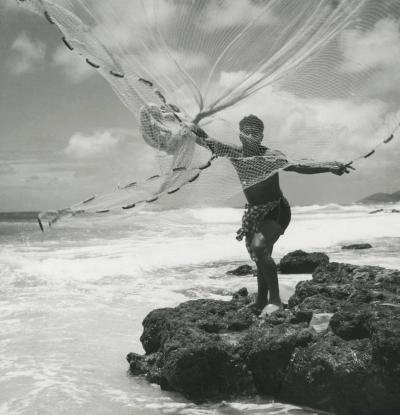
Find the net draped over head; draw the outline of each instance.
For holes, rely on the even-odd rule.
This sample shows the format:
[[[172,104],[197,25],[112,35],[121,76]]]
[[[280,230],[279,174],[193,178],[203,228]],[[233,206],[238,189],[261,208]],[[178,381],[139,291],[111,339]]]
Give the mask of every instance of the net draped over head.
[[[178,191],[186,185],[184,198],[211,203],[228,199],[242,187],[254,185],[289,165],[293,159],[308,158],[320,160],[341,156],[350,161],[362,151],[387,138],[397,127],[397,104],[390,91],[393,85],[382,85],[382,80],[397,71],[398,62],[393,44],[399,36],[400,1],[394,0],[204,0],[15,0],[22,6],[29,8],[59,28],[65,47],[76,53],[107,80],[119,98],[134,115],[143,145],[150,145],[157,154],[153,175],[126,183],[114,191],[90,198],[58,213],[53,217],[78,212],[107,212],[113,209],[129,210],[142,204],[150,203],[167,194],[172,194],[179,206]],[[240,146],[239,135],[252,135],[251,129],[239,132],[239,121],[247,114],[255,114],[263,120],[266,146],[280,151],[267,150],[264,154],[244,155]],[[235,159],[236,174],[230,167],[229,159]]]

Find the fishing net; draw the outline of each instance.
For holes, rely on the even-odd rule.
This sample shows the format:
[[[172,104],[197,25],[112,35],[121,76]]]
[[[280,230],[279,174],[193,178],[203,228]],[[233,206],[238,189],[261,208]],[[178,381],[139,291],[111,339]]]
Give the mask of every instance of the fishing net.
[[[93,196],[69,208],[41,215],[50,223],[65,215],[104,213],[115,210],[126,211],[154,202],[179,206],[183,203],[229,204],[236,193],[256,185],[301,159],[312,159],[314,164],[340,156],[347,162],[372,155],[377,147],[390,141],[398,128],[398,104],[393,93],[393,79],[398,79],[400,1],[394,0],[202,0],[16,0],[20,4],[41,15],[44,23],[57,25],[61,33],[60,39],[72,53],[78,53],[85,62],[105,78],[125,106],[132,112],[143,146],[150,146],[155,151],[154,174],[149,177],[136,177],[112,191]],[[251,117],[239,128],[239,121],[251,112],[260,118]]]

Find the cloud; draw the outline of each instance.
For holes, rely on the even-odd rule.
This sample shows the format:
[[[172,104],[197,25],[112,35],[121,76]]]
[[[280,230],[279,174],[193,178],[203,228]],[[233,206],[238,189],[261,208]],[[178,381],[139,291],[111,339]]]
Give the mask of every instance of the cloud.
[[[259,72],[254,72],[249,79],[249,72],[242,70],[241,71],[229,72],[221,71],[219,80],[217,86],[219,88],[225,89],[225,90],[230,88],[235,85],[241,84],[241,89],[250,86],[254,82],[264,78],[266,74]]]
[[[67,166],[53,154],[53,161],[48,161],[43,157],[38,159],[32,158],[19,157],[3,164],[0,168],[0,175],[7,175],[7,180],[0,181],[0,191],[14,189],[18,189],[19,193],[23,189],[33,188],[36,191],[40,190],[49,191],[49,185],[56,179],[65,186],[71,181],[72,174],[71,171],[71,166]],[[59,169],[57,171],[53,168],[57,166]]]
[[[7,10],[11,10],[16,9],[18,8],[18,4],[17,1],[13,0],[3,0],[2,3],[2,5],[0,7],[4,7]]]
[[[400,62],[400,40],[399,23],[389,18],[385,18],[378,21],[370,31],[348,30],[343,33],[342,38],[343,55],[344,61],[342,65],[343,70],[349,72],[360,72],[365,70],[398,66]]]
[[[174,60],[185,70],[188,71],[199,69],[200,70],[208,64],[208,57],[203,53],[196,53],[188,50],[186,51],[181,51],[171,50],[170,52],[173,59],[163,50],[148,52],[140,59],[146,68],[155,68],[156,74],[162,74],[162,76],[173,76],[179,74],[179,70]]]
[[[45,44],[40,41],[29,38],[25,33],[21,33],[14,41],[10,48],[12,54],[8,62],[10,68],[12,73],[17,75],[30,72],[39,64],[42,63],[45,57],[46,49]]]
[[[265,2],[256,2],[249,0],[222,0],[218,1],[208,1],[204,15],[204,16],[201,20],[201,26],[203,30],[223,30],[230,27],[244,25],[254,20],[255,25],[261,24],[263,25],[276,21],[270,10],[261,16],[262,11],[267,8]]]
[[[11,165],[10,164],[6,164],[2,162],[2,164],[0,164],[0,175],[10,175],[16,172],[15,168]]]
[[[107,156],[110,152],[116,148],[121,141],[121,136],[117,136],[109,131],[98,131],[91,135],[89,135],[78,132],[71,136],[67,146],[64,150],[65,154],[75,159],[98,158]]]
[[[302,97],[282,89],[267,87],[263,91],[252,96],[216,116],[221,117],[227,122],[216,122],[206,127],[207,132],[227,142],[238,142],[238,122],[244,116],[252,113],[260,117],[265,122],[265,136],[267,145],[283,150],[289,157],[296,158],[337,159],[350,158],[363,153],[380,140],[384,139],[388,134],[390,127],[394,127],[393,121],[389,120],[390,106],[384,100],[368,98],[361,100],[352,97],[346,98],[335,98],[331,97],[321,98]],[[227,79],[234,79],[236,74],[226,74],[221,78],[224,83]]]
[[[36,182],[40,180],[40,177],[37,175],[34,175],[30,176],[25,179],[27,184]]]
[[[253,112],[262,118],[266,125],[266,144],[282,149],[294,157],[308,156],[314,158],[345,158],[362,153],[381,137],[382,126],[390,109],[385,98],[375,99],[337,98],[341,95],[335,83],[331,89],[325,88],[318,98],[300,96],[286,90],[271,88],[251,97],[220,115],[229,121],[233,128],[228,128],[225,124],[218,128],[210,127],[210,132],[217,138],[239,144],[237,137],[237,124],[241,117]],[[161,10],[151,10],[153,1],[135,2],[128,0],[95,0],[97,13],[103,17],[110,30],[104,31],[104,25],[98,27],[101,39],[108,45],[121,46],[122,50],[131,53],[142,39],[146,45],[153,45],[149,36],[153,26],[146,27],[147,16],[139,11],[142,3],[151,16],[156,12],[160,31],[165,35],[176,59],[193,74],[199,67],[206,78],[210,62],[214,58],[213,51],[218,51],[217,42],[211,43],[217,32],[203,33],[199,25],[192,28],[177,25],[173,30],[168,30],[170,23],[180,16],[182,24],[189,15],[179,0],[160,1]],[[157,166],[150,152],[145,162],[144,153],[148,149],[137,136],[135,142],[127,140],[113,129],[90,134],[76,133],[69,140],[60,156],[72,164],[73,175],[70,194],[82,190],[83,179],[92,180],[100,188],[104,188],[112,166],[112,175],[135,179],[137,174],[143,174],[145,168],[151,169]],[[377,73],[374,83],[377,91],[383,91],[381,82],[385,82],[386,90],[393,89],[393,79],[399,79],[397,64],[399,46],[395,51],[394,46],[398,40],[398,27],[394,20],[387,19],[377,23],[370,31],[349,31],[344,35],[343,65],[337,79],[341,81],[343,77],[357,76],[367,69]],[[232,24],[242,27],[261,10],[260,5],[265,3],[252,0],[211,1],[202,3],[208,7],[207,12],[218,9],[215,14],[209,13],[209,28],[229,31]],[[94,71],[72,52],[61,46],[53,54],[51,64],[62,70],[74,84],[87,79]],[[144,65],[162,75],[175,77],[177,68],[166,56],[149,47]],[[219,82],[222,90],[247,75],[245,71],[215,73],[215,78],[221,75]],[[243,68],[233,59],[224,61],[221,70],[231,70]],[[252,61],[243,59],[247,56],[259,56],[252,50],[242,58],[246,68],[252,67]],[[114,7],[127,12],[119,14],[121,20],[107,12]],[[300,74],[299,84],[305,81],[304,91],[308,93],[308,79]],[[335,50],[336,66],[332,70],[332,74],[342,62]],[[185,101],[177,98],[176,103],[185,109],[189,108]],[[205,55],[201,50],[200,44],[207,44],[210,48]],[[178,91],[172,90],[165,94],[170,101]],[[199,46],[190,52],[183,45]],[[335,88],[336,98],[327,96]],[[329,78],[324,73],[317,81]],[[175,37],[181,29],[183,37]],[[379,157],[369,159],[373,164]],[[186,4],[200,4],[184,0]],[[185,97],[192,96],[185,89]],[[196,81],[202,77],[193,76]],[[211,173],[210,180],[216,180]],[[373,88],[370,82],[367,88]]]
[[[123,49],[143,45],[143,42],[154,41],[155,27],[162,32],[164,28],[175,19],[178,13],[182,13],[182,9],[186,4],[167,0],[158,1],[155,5],[154,1],[146,1],[140,2],[129,0],[114,0],[111,2],[108,0],[96,0],[96,7],[94,11],[97,21],[94,33],[105,45],[113,45],[117,44]],[[115,10],[124,11],[123,13],[118,13],[118,19],[112,18],[115,14]]]
[[[95,71],[85,63],[82,57],[74,53],[69,50],[64,46],[59,46],[55,51],[52,58],[53,64],[61,69],[68,78],[72,83],[78,83],[87,79],[93,75]]]
[[[216,116],[225,120],[217,121],[203,127],[210,136],[224,142],[240,145],[238,137],[238,123],[243,116],[253,113],[262,119],[265,125],[265,134],[264,145],[283,151],[291,160],[306,158],[318,161],[334,161],[347,162],[370,151],[373,147],[389,135],[400,115],[390,111],[390,105],[383,100],[368,98],[359,101],[356,97],[342,98],[331,97],[321,98],[306,98],[278,88],[266,88],[263,92],[254,95]],[[375,155],[356,164],[357,171],[350,176],[350,180],[355,180],[351,185],[347,184],[348,188],[343,190],[343,194],[347,194],[348,201],[352,201],[361,181],[365,183],[382,182],[398,178],[398,162],[400,155],[400,147],[396,141],[400,138],[399,133],[393,142],[378,149]],[[219,198],[227,198],[240,191],[235,173],[226,161],[218,159],[213,165],[212,170],[204,173],[202,177],[202,188],[198,187],[197,191],[202,192],[207,191],[213,195],[217,193]],[[304,189],[300,177],[292,181],[298,180],[298,189],[294,183],[291,190],[297,197],[296,203],[304,203],[310,200],[318,201],[319,195],[324,194],[323,187],[317,187],[311,192],[317,196],[307,199],[307,189],[304,181]],[[325,176],[320,179],[318,186],[329,186],[330,178]],[[328,200],[334,200],[340,196],[333,191]],[[223,81],[227,80],[230,76],[224,76]],[[236,74],[231,74],[233,80]]]
[[[374,96],[386,98],[390,95],[397,101],[400,99],[400,91],[393,86],[400,84],[400,74],[399,70],[400,60],[400,28],[399,21],[393,20],[393,18],[385,18],[380,20],[368,31],[347,30],[342,35],[342,39],[343,62],[340,68],[344,74],[355,77],[361,77],[362,81],[361,85],[363,93],[370,96]]]

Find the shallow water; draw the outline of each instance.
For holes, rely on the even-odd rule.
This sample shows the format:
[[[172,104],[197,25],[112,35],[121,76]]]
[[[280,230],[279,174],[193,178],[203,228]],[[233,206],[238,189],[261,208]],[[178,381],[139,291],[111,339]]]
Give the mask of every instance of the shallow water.
[[[226,271],[248,259],[244,244],[236,242],[234,235],[242,213],[234,209],[204,209],[157,212],[143,212],[135,217],[99,224],[76,220],[64,223],[41,235],[35,222],[1,218],[0,231],[0,414],[162,414],[167,413],[196,414],[301,414],[316,413],[263,399],[233,402],[222,405],[194,405],[177,394],[167,393],[143,380],[128,376],[125,356],[129,351],[140,352],[141,322],[147,313],[156,307],[174,306],[185,300],[201,297],[227,299],[233,291],[243,286],[255,291],[255,278],[227,276]],[[400,216],[394,213],[368,214],[372,207],[327,205],[294,209],[293,222],[276,246],[276,259],[294,249],[327,251],[333,260],[400,268]],[[375,248],[363,251],[341,251],[341,243],[370,242]],[[280,277],[283,297],[289,296],[300,276]]]

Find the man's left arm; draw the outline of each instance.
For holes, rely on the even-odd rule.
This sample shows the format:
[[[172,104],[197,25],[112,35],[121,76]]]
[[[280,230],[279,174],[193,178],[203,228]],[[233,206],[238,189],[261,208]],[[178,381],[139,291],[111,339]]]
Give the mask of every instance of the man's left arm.
[[[296,172],[302,174],[309,174],[330,173],[341,176],[345,173],[350,173],[351,170],[356,170],[349,164],[344,164],[336,161],[328,162],[318,162],[311,160],[304,159],[297,162],[292,163],[283,170],[288,171]]]
[[[240,148],[230,144],[226,144],[219,141],[215,139],[209,137],[208,135],[202,128],[195,124],[193,124],[190,129],[195,134],[196,138],[196,144],[197,144],[208,149],[215,155],[219,157],[238,157],[241,153]]]

